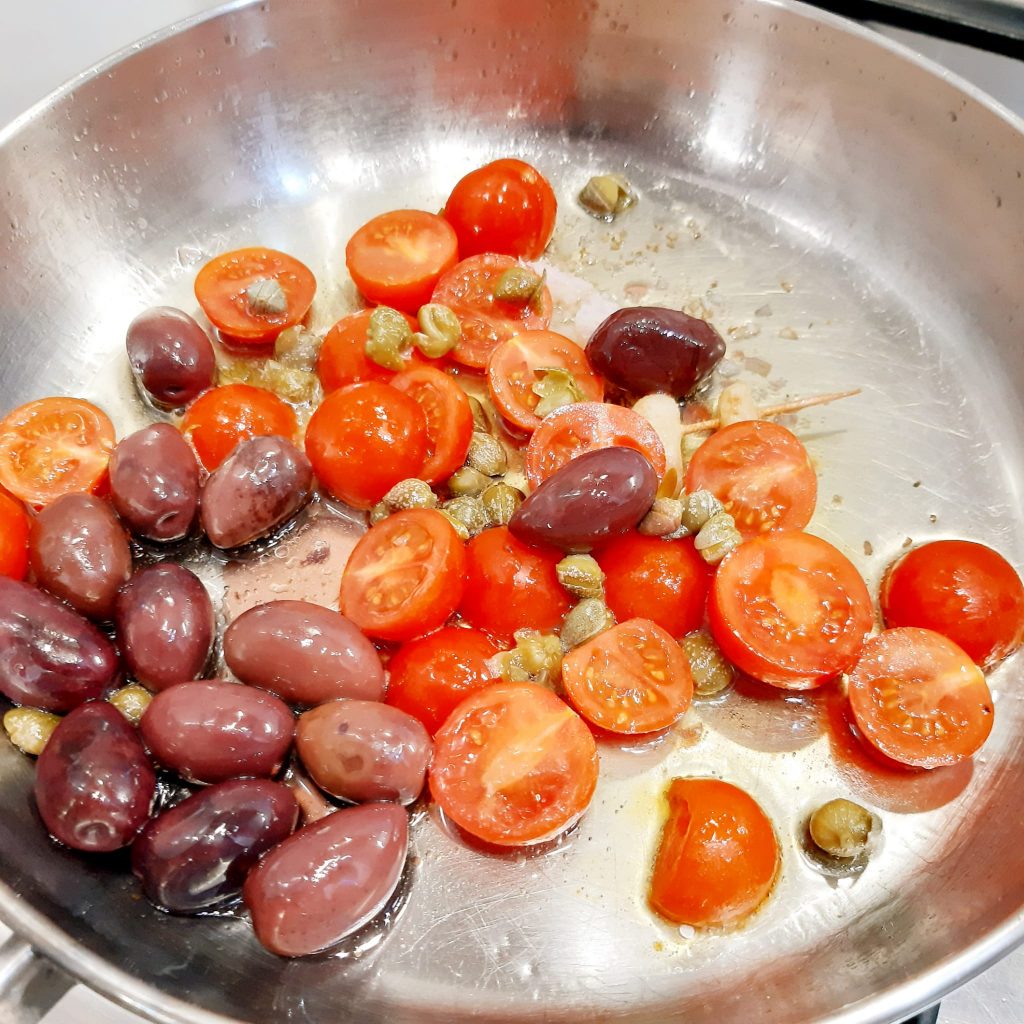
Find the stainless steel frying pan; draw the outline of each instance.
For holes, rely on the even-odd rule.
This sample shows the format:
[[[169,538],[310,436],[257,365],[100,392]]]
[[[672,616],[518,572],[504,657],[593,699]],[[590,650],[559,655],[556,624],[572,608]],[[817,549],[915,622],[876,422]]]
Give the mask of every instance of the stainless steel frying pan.
[[[764,397],[862,386],[863,396],[796,421],[820,469],[820,504],[812,528],[849,551],[872,583],[907,540],[958,534],[990,543],[1023,564],[1024,295],[1024,137],[1021,124],[968,86],[862,30],[784,0],[476,0],[273,0],[233,5],[121,55],[49,99],[0,136],[0,405],[57,392],[89,394],[107,405],[124,430],[137,420],[121,354],[125,325],[140,308],[162,300],[194,308],[190,282],[203,255],[260,241],[295,253],[318,272],[320,324],[354,299],[341,265],[344,241],[369,215],[400,204],[437,208],[462,172],[497,154],[519,154],[543,167],[557,187],[562,210],[550,260],[563,321],[586,320],[605,304],[644,300],[705,310],[731,342],[724,373],[744,375]],[[30,807],[31,764],[0,744],[0,915],[42,953],[98,989],[160,1021],[344,1022],[581,1021],[887,1024],[964,981],[1024,939],[1024,685],[1019,658],[995,671],[996,732],[975,764],[928,774],[889,775],[859,760],[832,728],[834,711],[826,695],[772,699],[738,691],[657,745],[603,749],[600,796],[568,841],[529,855],[491,858],[464,848],[425,811],[416,824],[409,893],[388,935],[366,934],[340,958],[287,963],[262,952],[241,920],[179,920],[148,908],[119,860],[87,860],[51,846]],[[739,933],[685,938],[653,921],[641,906],[663,785],[672,775],[717,773],[750,789],[778,823],[786,864],[772,903]],[[886,843],[860,877],[824,878],[800,853],[800,823],[818,800],[846,793],[883,815]],[[586,218],[572,197],[593,171],[624,171],[641,201],[611,228]],[[11,948],[1,969],[16,977],[25,955]]]

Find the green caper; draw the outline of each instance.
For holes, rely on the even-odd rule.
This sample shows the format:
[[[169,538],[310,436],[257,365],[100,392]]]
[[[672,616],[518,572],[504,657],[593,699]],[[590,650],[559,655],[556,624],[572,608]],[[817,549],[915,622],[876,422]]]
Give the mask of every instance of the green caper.
[[[461,325],[455,313],[446,306],[439,303],[427,303],[419,309],[418,318],[420,330],[413,338],[413,343],[429,358],[440,358],[452,350],[460,341],[462,332]]]
[[[323,340],[322,336],[300,325],[287,328],[278,335],[274,345],[274,359],[291,368],[310,371],[314,370]]]
[[[560,633],[563,648],[567,651],[579,646],[615,625],[615,619],[602,598],[585,598],[577,603],[565,616]]]
[[[732,684],[734,677],[734,668],[722,654],[714,640],[707,631],[701,630],[684,637],[683,644],[689,663],[697,695],[704,697],[713,696],[723,691]]]
[[[287,312],[288,304],[286,295],[280,282],[275,278],[261,278],[251,283],[247,288],[245,293],[249,312],[258,315],[279,316]]]
[[[504,448],[499,440],[491,434],[480,431],[475,431],[472,436],[466,458],[466,465],[489,477],[497,476],[505,472],[507,468],[507,456]]]
[[[394,485],[384,496],[382,502],[391,512],[422,508],[433,508],[437,506],[438,502],[437,496],[426,482],[417,478],[407,478]]]
[[[468,466],[464,466],[449,478],[447,485],[450,493],[455,497],[480,495],[492,482],[491,478]]]
[[[375,525],[387,518],[391,513],[391,509],[383,502],[379,502],[370,509],[368,516],[369,522],[371,526]]]
[[[8,710],[3,717],[3,726],[13,744],[25,754],[37,756],[41,753],[53,732],[62,719],[57,715],[34,708],[24,707],[18,707]]]
[[[584,400],[584,395],[573,375],[569,371],[562,368],[540,368],[537,372],[543,374],[542,378],[531,386],[533,393],[539,396],[540,400],[534,410],[535,415],[541,418],[558,409]]]
[[[151,693],[140,685],[134,684],[122,688],[113,693],[108,699],[131,723],[137,724],[153,699]]]
[[[465,523],[460,519],[455,517],[447,507],[441,507],[436,510],[447,519],[461,540],[466,541],[470,540],[471,534]]]
[[[692,533],[696,534],[713,515],[722,511],[723,507],[720,501],[708,490],[700,490],[681,496],[681,523]]]
[[[515,488],[503,482],[492,483],[483,491],[481,498],[492,525],[497,526],[506,526],[523,500],[523,494]]]
[[[543,277],[527,267],[520,265],[516,265],[503,272],[496,283],[494,290],[494,297],[501,301],[524,303],[530,302],[535,296],[544,283]]]
[[[635,197],[626,180],[620,175],[606,174],[592,177],[580,192],[578,198],[580,203],[587,212],[601,220],[608,221],[612,220],[635,202]]]
[[[838,798],[825,803],[812,814],[809,823],[809,832],[816,846],[831,857],[848,860],[859,857],[868,852],[871,842],[881,829],[881,820],[865,808],[849,800]]]
[[[377,364],[389,369],[400,371],[405,367],[405,355],[411,344],[412,332],[405,316],[398,311],[386,306],[378,306],[372,312],[368,323],[365,350],[367,357]]]
[[[742,537],[736,528],[733,517],[728,513],[721,511],[711,516],[705,523],[695,537],[694,547],[707,564],[717,564],[742,542]]]
[[[455,498],[445,503],[442,508],[449,516],[463,524],[466,528],[470,536],[474,536],[490,526],[490,520],[481,500],[477,497],[464,496]]]
[[[664,497],[656,499],[650,510],[641,521],[637,529],[643,535],[664,537],[676,533],[681,527],[682,504],[678,499]]]
[[[557,577],[562,586],[577,598],[603,598],[605,576],[598,563],[592,556],[584,554],[575,554],[563,558],[556,566]]]
[[[515,633],[516,647],[496,656],[496,666],[502,678],[514,682],[530,682],[545,685],[553,683],[559,677],[562,655],[562,645],[558,637],[529,630],[520,630]]]
[[[491,424],[486,412],[484,406],[480,400],[470,395],[468,399],[473,416],[474,430],[487,433],[491,430]]]

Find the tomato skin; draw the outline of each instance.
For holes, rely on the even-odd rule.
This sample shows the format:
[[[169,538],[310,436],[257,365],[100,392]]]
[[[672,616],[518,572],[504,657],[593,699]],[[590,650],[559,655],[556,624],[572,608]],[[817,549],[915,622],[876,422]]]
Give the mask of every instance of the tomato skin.
[[[684,486],[687,493],[702,489],[710,490],[734,518],[739,532],[747,539],[772,531],[799,530],[807,525],[814,511],[817,493],[817,479],[806,449],[792,432],[773,422],[758,420],[738,422],[717,430],[695,452],[687,467]]]
[[[564,555],[555,548],[529,545],[520,541],[510,533],[506,526],[483,530],[467,544],[467,565],[465,594],[459,610],[465,620],[475,627],[505,642],[511,642],[517,629],[551,631],[559,626],[571,603],[565,590],[558,581],[556,566]]]
[[[817,688],[851,667],[856,660],[873,625],[874,617],[869,593],[857,570],[842,553],[822,539],[796,531],[767,534],[742,543],[719,564],[708,598],[708,620],[714,639],[727,659],[752,677],[785,689]]]
[[[416,210],[396,210],[377,216],[356,231],[346,246],[346,266],[358,289],[371,304],[385,304],[408,313],[414,313],[429,300],[438,278],[458,261],[458,244],[455,232],[447,220],[434,214]]]
[[[0,492],[0,575],[17,580],[23,580],[27,574],[30,524],[29,517],[21,503],[7,494]]]
[[[434,735],[458,704],[472,693],[497,680],[486,667],[486,660],[503,650],[500,643],[478,630],[453,626],[442,628],[435,632],[404,644],[392,657],[388,666],[389,677],[386,702],[416,717]]]
[[[373,310],[367,309],[343,317],[330,329],[325,337],[318,356],[316,370],[326,393],[351,384],[366,381],[388,382],[395,376],[395,372],[369,359],[365,353],[368,326]],[[409,351],[407,366],[411,367],[423,361],[414,347]],[[416,322],[411,316],[405,315],[411,331],[419,329]]]
[[[455,231],[463,258],[482,253],[495,253],[534,260],[543,253],[553,233],[557,209],[556,198],[550,184],[535,168],[521,160],[507,158],[494,161],[469,173],[456,184],[445,206],[444,215]]]
[[[995,551],[982,544],[959,540],[940,540],[923,545],[906,553],[890,566],[882,582],[879,601],[886,626],[914,626],[930,629],[949,638],[982,666],[994,664],[1014,652],[1024,641],[1024,586],[1011,564]]]
[[[737,924],[758,909],[771,892],[780,866],[779,845],[770,821],[755,800],[738,787],[723,781],[705,778],[682,778],[673,780],[668,789],[669,814],[656,855],[648,899],[652,910],[673,923],[705,927]]]
[[[436,510],[416,509],[396,513],[369,529],[353,549],[342,575],[340,594],[340,611],[369,636],[381,640],[405,642],[432,632],[444,624],[454,611],[462,597],[466,560],[465,548],[449,521]]]
[[[912,627],[890,628],[869,640],[848,679],[847,692],[854,721],[862,737],[883,756],[909,766],[928,769],[957,763],[977,753],[991,732],[994,716],[992,697],[983,673],[967,654],[951,640],[931,630]]]
[[[527,845],[551,839],[575,823],[589,805],[597,783],[598,763],[595,739],[577,714],[550,691],[531,683],[494,683],[471,694],[456,707],[435,737],[434,757],[429,776],[431,794],[444,813],[466,832],[488,843],[506,846]]]
[[[378,502],[400,480],[420,475],[427,453],[427,425],[422,409],[412,398],[383,383],[365,381],[328,394],[310,419],[306,433],[305,448],[316,475],[325,488],[336,498],[357,509],[368,509]]]
[[[298,428],[294,409],[269,390],[245,384],[229,384],[213,388],[203,393],[187,408],[180,430],[191,443],[204,467],[211,472],[221,465],[239,443],[260,436],[281,436],[292,441]]]
[[[402,372],[392,379],[391,386],[414,399],[422,409],[426,420],[427,440],[426,460],[419,474],[420,478],[430,483],[445,480],[464,464],[474,429],[472,409],[467,396],[451,376],[433,367],[421,366]]]
[[[605,592],[606,602],[618,621],[639,617],[651,620],[676,639],[699,628],[703,622],[713,570],[695,550],[693,541],[690,537],[669,541],[632,531],[600,547],[594,555],[605,574]]]

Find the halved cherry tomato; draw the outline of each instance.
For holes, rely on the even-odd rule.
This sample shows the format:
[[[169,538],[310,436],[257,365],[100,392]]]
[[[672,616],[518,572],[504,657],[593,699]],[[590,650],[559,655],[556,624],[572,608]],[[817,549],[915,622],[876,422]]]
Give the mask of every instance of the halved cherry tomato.
[[[370,637],[391,641],[408,641],[437,629],[451,616],[462,597],[466,558],[464,545],[447,519],[434,509],[415,509],[396,513],[369,529],[353,549],[342,575],[339,609]]]
[[[637,450],[648,459],[659,479],[665,474],[666,458],[662,442],[651,424],[643,417],[627,408],[600,402],[579,402],[554,412],[544,419],[529,441],[525,458],[525,467],[531,486],[535,488],[571,460],[589,451],[618,446]]]
[[[557,203],[551,185],[535,168],[521,160],[505,158],[494,161],[469,173],[456,184],[445,206],[444,215],[454,228],[462,257],[483,253],[499,253],[526,259],[535,259],[543,253],[554,231]]]
[[[427,442],[426,460],[419,474],[419,478],[431,483],[447,479],[464,463],[473,431],[473,415],[467,396],[451,376],[433,367],[423,366],[402,372],[391,380],[392,387],[414,399],[420,405],[426,420]]]
[[[673,540],[645,536],[633,531],[613,540],[593,553],[605,575],[605,601],[619,621],[634,618],[650,619],[677,639],[699,628],[704,619],[707,596],[711,581],[712,569],[695,550],[692,538]]]
[[[7,494],[0,492],[0,576],[21,580],[26,576],[28,563],[29,518],[21,503]]]
[[[357,230],[346,246],[346,266],[359,291],[371,304],[384,304],[412,314],[429,301],[438,278],[458,261],[458,244],[455,232],[447,220],[434,214],[417,210],[397,210],[377,216]]]
[[[929,543],[906,553],[889,568],[882,582],[880,601],[884,619],[887,626],[916,626],[933,630],[951,639],[982,666],[1004,659],[1024,643],[1024,586],[1011,564],[993,549],[979,543],[957,540],[942,540]]]
[[[457,705],[470,694],[497,680],[488,668],[486,662],[503,648],[496,640],[475,629],[456,627],[445,627],[433,633],[403,645],[390,660],[388,667],[389,677],[386,702],[405,711],[420,720],[432,735],[437,732]]]
[[[419,476],[426,458],[428,443],[426,418],[419,404],[411,397],[386,384],[364,381],[333,392],[327,396],[311,417],[306,431],[305,448],[316,476],[333,496],[355,508],[366,509],[378,502],[399,480]]]
[[[853,564],[831,544],[814,536],[798,532],[767,534],[741,544],[718,566],[708,603],[708,618],[714,638],[726,658],[752,677],[785,689],[807,689],[817,687],[850,668],[859,655],[874,619],[870,596],[863,581]]]
[[[442,276],[433,292],[432,301],[446,305],[457,315],[462,327],[461,340],[451,354],[456,361],[470,367],[480,369],[486,366],[491,353],[500,343],[525,330],[542,330],[548,327],[552,311],[552,301],[547,286],[542,287],[539,299],[521,303],[496,300],[494,290],[502,273],[519,264],[512,257],[485,253],[465,259]]]
[[[662,832],[650,886],[649,901],[652,910],[673,923],[702,927],[737,924],[756,910],[770,894],[780,866],[779,845],[770,821],[756,801],[744,791],[727,782],[706,778],[682,778],[673,780],[668,789],[669,817]]]
[[[684,489],[689,493],[703,488],[712,492],[734,518],[738,530],[746,539],[771,531],[802,529],[809,522],[815,507],[817,491],[816,475],[805,448],[796,436],[778,424],[759,420],[734,423],[715,432],[697,450],[688,464]]]
[[[575,712],[550,691],[531,683],[499,683],[486,686],[460,703],[436,735],[429,782],[432,796],[446,815],[465,831],[490,844],[525,845],[553,838],[579,820],[594,794],[598,772],[597,746],[589,730]]]
[[[563,659],[561,670],[563,687],[571,702],[584,718],[603,729],[620,734],[643,734],[668,728],[689,708],[693,695],[693,682],[687,659],[679,644],[664,630],[651,620],[635,618],[614,626],[578,647]]]
[[[868,743],[890,759],[922,769],[954,764],[973,755],[983,744],[993,728],[993,701],[983,673],[964,651],[952,641],[928,629],[901,627],[885,631],[869,640],[849,677],[847,689],[854,721]]]
[[[517,629],[550,631],[558,626],[571,605],[567,593],[558,581],[556,566],[564,555],[555,548],[528,545],[514,537],[506,527],[496,527],[483,531],[470,541],[467,547],[466,589],[459,611],[470,624],[501,640],[510,642]]]
[[[534,431],[542,421],[534,412],[541,398],[533,389],[547,369],[561,369],[569,372],[587,400],[600,402],[604,393],[603,381],[591,370],[584,349],[567,338],[552,331],[524,331],[498,346],[492,353],[487,365],[487,374],[489,391],[500,413],[511,423],[528,431]]]
[[[0,421],[0,486],[29,505],[44,506],[64,494],[74,492],[96,492],[105,484],[107,466],[115,441],[114,426],[104,412],[89,402],[74,398],[54,397],[37,400],[16,408]]]
[[[316,289],[315,277],[305,265],[285,253],[261,247],[252,247],[237,250],[217,256],[202,267],[196,278],[194,289],[197,300],[211,323],[230,339],[241,343],[264,344],[273,340],[285,329],[301,322],[310,308]],[[251,312],[247,293],[248,286],[263,279],[276,279],[285,294],[287,309],[279,314]]]
[[[293,440],[297,428],[297,420],[293,409],[273,392],[247,384],[229,384],[213,388],[202,394],[187,409],[181,425],[182,432],[191,442],[204,467],[212,472],[227,458],[239,443],[254,437],[277,435]]]
[[[368,326],[373,310],[367,309],[343,317],[330,329],[325,337],[318,356],[317,372],[326,393],[350,384],[371,380],[386,382],[394,378],[395,372],[369,359],[365,353]],[[416,348],[409,348],[406,368],[410,368],[424,361]],[[411,330],[416,331],[419,327],[413,318],[406,316]]]

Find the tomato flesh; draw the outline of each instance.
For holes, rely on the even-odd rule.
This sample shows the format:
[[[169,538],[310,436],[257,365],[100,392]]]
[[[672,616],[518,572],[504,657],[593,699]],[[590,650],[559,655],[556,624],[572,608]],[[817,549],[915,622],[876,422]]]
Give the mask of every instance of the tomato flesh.
[[[28,566],[28,550],[30,521],[21,503],[7,494],[0,492],[0,575],[18,580],[24,579]]]
[[[474,428],[472,410],[467,396],[451,376],[433,367],[423,366],[402,372],[391,381],[391,385],[400,392],[413,398],[422,409],[426,421],[427,443],[426,460],[419,474],[420,478],[432,484],[448,479],[465,461]]]
[[[369,321],[373,311],[368,309],[343,317],[330,329],[325,337],[317,359],[317,372],[326,393],[351,384],[366,381],[389,382],[395,375],[395,371],[386,368],[368,358],[365,351]],[[415,348],[410,348],[406,361],[408,369],[424,361]],[[413,318],[405,315],[411,331],[419,329]]]

